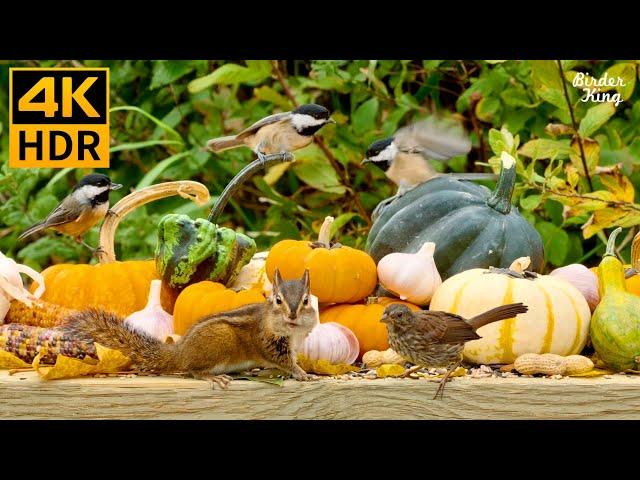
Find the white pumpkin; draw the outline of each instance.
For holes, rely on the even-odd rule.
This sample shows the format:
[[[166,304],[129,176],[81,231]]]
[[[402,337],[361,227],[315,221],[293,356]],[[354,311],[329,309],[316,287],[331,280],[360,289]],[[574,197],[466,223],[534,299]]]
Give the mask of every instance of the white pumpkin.
[[[515,260],[509,269],[471,269],[451,277],[444,282],[434,295],[429,310],[450,312],[469,318],[500,305],[521,302],[529,307],[528,312],[515,318],[492,323],[481,328],[476,332],[483,338],[466,343],[464,351],[464,359],[479,364],[511,364],[519,356],[526,353],[551,353],[566,356],[580,353],[587,341],[590,321],[590,308],[581,292],[563,278],[525,272],[524,278],[520,278],[530,262],[528,256]]]

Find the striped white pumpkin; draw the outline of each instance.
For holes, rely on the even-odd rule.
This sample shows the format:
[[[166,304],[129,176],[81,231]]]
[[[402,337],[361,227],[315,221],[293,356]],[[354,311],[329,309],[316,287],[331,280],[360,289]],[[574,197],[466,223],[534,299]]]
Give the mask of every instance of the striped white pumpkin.
[[[450,277],[445,281],[433,296],[429,310],[450,312],[469,318],[500,305],[521,302],[529,307],[529,311],[514,318],[489,324],[476,331],[483,338],[467,342],[464,351],[464,359],[479,364],[511,364],[520,355],[527,353],[552,353],[564,356],[580,353],[587,341],[590,321],[590,309],[584,297],[575,287],[565,280],[556,276],[539,275],[534,279],[515,278],[503,273],[491,272],[485,269],[472,269]],[[510,269],[522,273],[530,263],[527,256],[513,262]]]

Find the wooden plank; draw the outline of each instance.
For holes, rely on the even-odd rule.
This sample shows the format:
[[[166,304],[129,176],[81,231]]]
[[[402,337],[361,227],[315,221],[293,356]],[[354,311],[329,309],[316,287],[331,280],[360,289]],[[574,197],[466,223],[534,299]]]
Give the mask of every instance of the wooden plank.
[[[640,419],[640,378],[636,376],[615,375],[610,377],[549,379],[545,378],[456,378],[447,385],[444,400],[432,400],[437,384],[426,380],[397,379],[351,380],[326,379],[312,382],[286,381],[283,387],[248,381],[233,381],[228,391],[212,390],[207,382],[173,377],[124,377],[90,378],[43,381],[31,372],[9,376],[7,371],[0,371],[0,418],[11,419],[333,419],[569,419],[581,418],[602,419]]]

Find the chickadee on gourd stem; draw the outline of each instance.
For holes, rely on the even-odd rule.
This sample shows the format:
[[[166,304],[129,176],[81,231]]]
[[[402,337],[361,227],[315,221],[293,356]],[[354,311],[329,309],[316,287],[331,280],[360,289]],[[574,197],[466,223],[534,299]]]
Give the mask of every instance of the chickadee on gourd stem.
[[[112,190],[120,189],[122,185],[111,182],[108,176],[101,174],[89,174],[82,178],[67,197],[43,220],[30,227],[19,236],[17,240],[21,240],[37,232],[50,228],[74,238],[77,242],[82,244],[94,252],[98,252],[100,247],[95,249],[84,242],[82,238],[86,232],[109,213],[109,195]]]
[[[428,161],[435,160],[444,162],[456,156],[467,154],[471,148],[471,142],[465,131],[457,122],[432,117],[399,129],[394,136],[374,142],[369,146],[365,158],[362,163],[372,163],[382,169],[387,177],[395,183],[399,188],[397,196],[401,196],[409,190],[441,174],[436,171]],[[460,180],[488,180],[497,178],[494,174],[472,173],[448,174]]]
[[[255,152],[259,160],[264,163],[266,155],[283,155],[308,146],[313,140],[314,134],[327,123],[336,123],[330,116],[330,112],[324,107],[314,104],[304,104],[291,111],[279,113],[265,117],[239,133],[234,135],[212,139],[207,142],[207,151],[218,152],[242,146],[248,147]]]

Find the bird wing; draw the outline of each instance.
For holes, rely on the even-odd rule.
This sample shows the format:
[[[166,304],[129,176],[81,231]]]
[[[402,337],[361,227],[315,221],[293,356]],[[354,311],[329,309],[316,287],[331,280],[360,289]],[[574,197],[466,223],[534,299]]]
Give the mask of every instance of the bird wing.
[[[69,197],[66,197],[47,217],[42,223],[46,224],[48,226],[53,226],[75,221],[79,214],[76,202]]]
[[[287,119],[291,117],[291,112],[282,112],[265,117],[247,128],[236,135],[236,139],[241,140],[246,137],[253,134],[258,130],[264,126],[278,122]]]
[[[442,343],[462,343],[467,341],[481,338],[473,329],[473,328],[464,318],[457,315],[444,312],[432,311],[423,311],[419,312],[413,312],[419,324],[420,331],[426,332],[426,341],[436,341]]]
[[[443,161],[455,156],[466,154],[470,151],[471,147],[470,139],[460,124],[455,121],[430,117],[425,120],[420,121],[399,129],[394,136],[394,142],[400,151],[422,154],[423,158]]]

